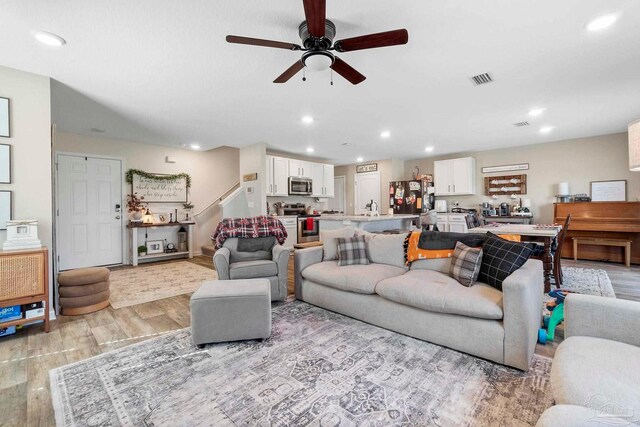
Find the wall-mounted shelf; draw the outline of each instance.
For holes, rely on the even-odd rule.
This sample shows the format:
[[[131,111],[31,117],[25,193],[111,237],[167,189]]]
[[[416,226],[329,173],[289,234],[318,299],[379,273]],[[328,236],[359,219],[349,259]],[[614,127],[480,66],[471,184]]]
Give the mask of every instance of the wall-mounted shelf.
[[[525,173],[520,175],[512,175],[488,177],[484,177],[485,196],[513,195],[522,195],[526,194],[527,176]]]

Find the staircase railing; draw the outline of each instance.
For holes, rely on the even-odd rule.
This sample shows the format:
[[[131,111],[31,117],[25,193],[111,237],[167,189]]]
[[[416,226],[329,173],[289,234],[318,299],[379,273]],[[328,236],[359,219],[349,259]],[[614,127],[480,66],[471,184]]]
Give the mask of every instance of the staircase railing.
[[[215,199],[205,207],[198,212],[194,214],[194,217],[197,217],[206,211],[215,206],[224,200],[226,196],[233,192],[238,188],[240,187],[240,181],[238,181],[231,187],[221,194],[221,196]]]

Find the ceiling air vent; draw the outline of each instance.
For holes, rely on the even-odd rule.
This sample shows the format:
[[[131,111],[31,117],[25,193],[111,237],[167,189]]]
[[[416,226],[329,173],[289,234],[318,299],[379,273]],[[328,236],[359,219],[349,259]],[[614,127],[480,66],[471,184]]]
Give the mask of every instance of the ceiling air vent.
[[[475,85],[477,86],[485,84],[490,83],[494,80],[492,78],[488,73],[484,73],[482,74],[476,75],[472,77],[471,78]]]
[[[519,122],[512,124],[516,127],[520,127],[529,126],[530,124],[529,122],[525,121],[521,122]]]

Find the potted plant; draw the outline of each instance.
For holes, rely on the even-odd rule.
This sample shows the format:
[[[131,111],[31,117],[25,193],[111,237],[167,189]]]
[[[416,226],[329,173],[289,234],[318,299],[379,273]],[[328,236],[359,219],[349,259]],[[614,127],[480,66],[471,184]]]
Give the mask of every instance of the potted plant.
[[[139,256],[146,256],[147,254],[147,249],[145,245],[141,245],[137,247],[138,255]]]
[[[133,213],[133,219],[139,222],[142,218],[142,212],[145,210],[145,206],[143,204],[144,196],[137,197],[137,192],[133,194],[127,195],[127,209],[129,213]]]
[[[277,215],[281,216],[284,215],[284,203],[282,202],[277,202],[273,204],[273,206],[276,210]]]

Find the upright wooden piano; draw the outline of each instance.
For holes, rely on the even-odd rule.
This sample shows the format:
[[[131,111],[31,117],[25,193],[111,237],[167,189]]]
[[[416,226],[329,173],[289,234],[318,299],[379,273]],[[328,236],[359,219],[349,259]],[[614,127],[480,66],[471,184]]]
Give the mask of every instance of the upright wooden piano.
[[[571,214],[572,218],[562,252],[562,257],[573,258],[573,252],[572,237],[587,237],[621,239],[632,240],[631,253],[631,263],[640,264],[640,202],[574,202],[572,203],[555,203],[554,210],[554,219],[556,223],[564,223],[566,216]],[[616,262],[624,262],[623,248],[592,245],[581,245],[579,251],[579,258],[589,260],[606,260]]]

